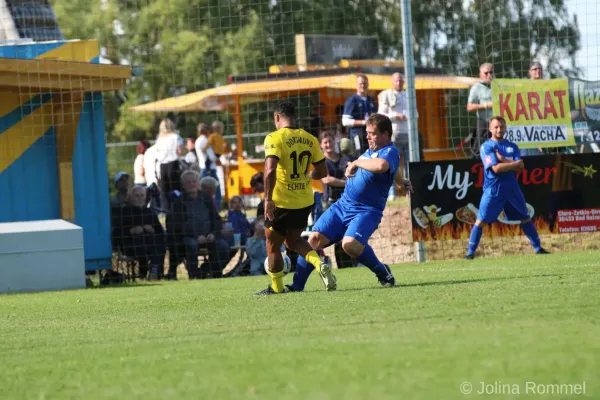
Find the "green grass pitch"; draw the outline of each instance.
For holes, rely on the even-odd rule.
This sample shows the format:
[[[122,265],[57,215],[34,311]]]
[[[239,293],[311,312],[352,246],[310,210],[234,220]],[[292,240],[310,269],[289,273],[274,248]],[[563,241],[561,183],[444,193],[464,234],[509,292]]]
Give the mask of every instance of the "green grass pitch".
[[[366,267],[337,271],[339,291],[326,293],[317,275],[312,275],[306,292],[256,298],[251,295],[267,286],[266,277],[152,283],[75,291],[0,296],[0,397],[4,399],[227,399],[231,398],[308,399],[396,399],[539,398],[600,398],[600,252],[577,252],[541,256],[524,256],[421,264],[406,264],[392,268],[400,287],[383,290]],[[555,395],[527,392],[526,382],[538,385],[585,385],[585,396],[563,394]],[[492,393],[477,395],[483,381]],[[472,394],[464,395],[464,382],[472,384]]]

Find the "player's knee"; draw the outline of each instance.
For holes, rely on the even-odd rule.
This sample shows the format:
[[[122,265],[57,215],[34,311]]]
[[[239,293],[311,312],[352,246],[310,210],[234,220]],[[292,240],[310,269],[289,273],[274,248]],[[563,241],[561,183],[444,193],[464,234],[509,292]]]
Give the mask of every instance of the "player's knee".
[[[327,239],[325,236],[318,232],[312,232],[308,239],[308,242],[313,249],[319,250],[323,248],[327,243]]]
[[[342,242],[342,247],[345,252],[352,257],[359,257],[364,249],[365,246],[357,240],[353,238],[349,237],[344,237],[343,241]]]

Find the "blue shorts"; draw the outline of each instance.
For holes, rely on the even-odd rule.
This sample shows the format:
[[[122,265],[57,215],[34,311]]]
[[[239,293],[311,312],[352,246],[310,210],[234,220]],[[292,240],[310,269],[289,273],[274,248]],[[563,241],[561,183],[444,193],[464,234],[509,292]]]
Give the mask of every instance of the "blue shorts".
[[[495,222],[502,211],[504,211],[508,221],[520,221],[530,218],[527,208],[526,202],[522,192],[519,187],[514,187],[502,191],[496,195],[492,195],[485,190],[480,202],[478,219],[486,223],[491,223]]]
[[[341,241],[346,236],[352,237],[359,241],[361,244],[366,245],[371,236],[377,228],[382,218],[382,213],[380,212],[361,209],[350,209],[338,200],[328,208],[321,216],[313,227],[312,231],[320,233],[328,238],[331,244]]]

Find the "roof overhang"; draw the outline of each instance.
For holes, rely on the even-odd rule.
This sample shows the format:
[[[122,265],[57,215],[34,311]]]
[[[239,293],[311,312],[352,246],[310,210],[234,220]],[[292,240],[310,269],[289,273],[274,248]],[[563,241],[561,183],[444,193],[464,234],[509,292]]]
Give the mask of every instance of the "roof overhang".
[[[234,83],[216,88],[214,88],[131,107],[130,110],[141,112],[184,112],[228,110],[232,109],[236,101],[241,105],[273,99],[297,95],[327,88],[330,89],[356,91],[356,73],[349,74],[318,76],[312,77],[257,80],[248,82]],[[477,79],[464,77],[436,75],[417,75],[415,79],[416,90],[455,89],[467,89],[477,82]],[[391,75],[366,74],[369,80],[369,90],[374,92],[391,88]]]
[[[97,92],[110,91],[123,88],[127,85],[127,79],[131,77],[131,66],[123,66],[66,61],[31,59],[0,58],[0,88],[11,90],[36,90]]]

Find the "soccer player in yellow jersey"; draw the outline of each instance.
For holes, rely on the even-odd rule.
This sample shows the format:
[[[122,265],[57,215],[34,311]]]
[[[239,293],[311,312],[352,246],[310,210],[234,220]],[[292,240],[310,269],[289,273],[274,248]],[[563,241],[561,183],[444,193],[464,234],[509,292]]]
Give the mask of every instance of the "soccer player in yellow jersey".
[[[308,224],[308,218],[314,203],[314,199],[310,179],[319,180],[328,175],[324,156],[316,138],[302,129],[294,127],[296,117],[294,105],[289,101],[283,101],[278,103],[274,116],[274,120],[277,130],[266,137],[264,142],[265,158],[264,174],[265,218],[265,227],[269,274],[271,278],[271,286],[255,295],[266,295],[283,293],[288,290],[283,284],[283,259],[281,253],[281,247],[284,242],[287,247],[301,255],[318,270],[327,290],[336,290],[336,281],[329,265],[322,260],[317,253],[300,235]],[[314,165],[314,170],[309,172],[310,164]]]

